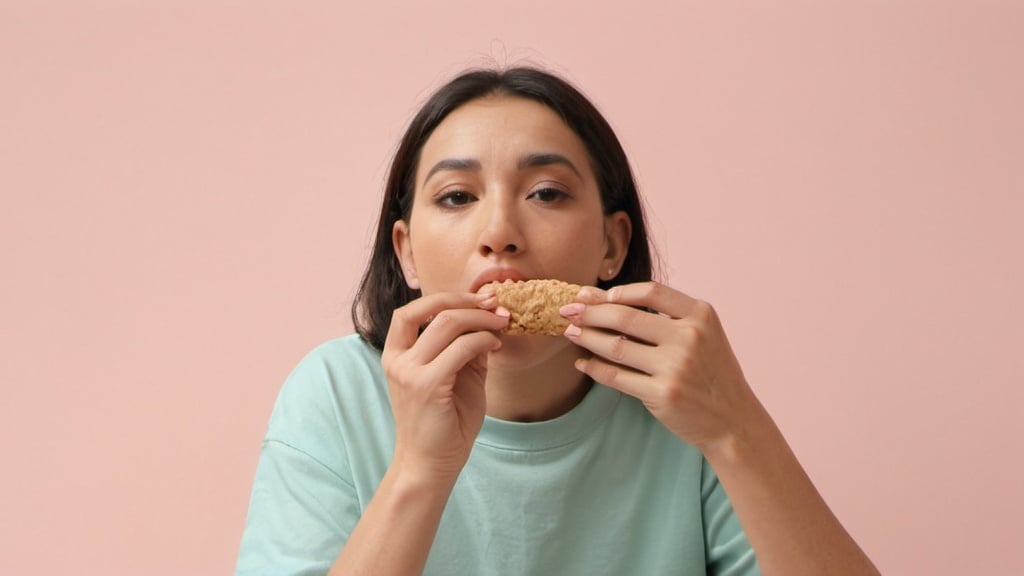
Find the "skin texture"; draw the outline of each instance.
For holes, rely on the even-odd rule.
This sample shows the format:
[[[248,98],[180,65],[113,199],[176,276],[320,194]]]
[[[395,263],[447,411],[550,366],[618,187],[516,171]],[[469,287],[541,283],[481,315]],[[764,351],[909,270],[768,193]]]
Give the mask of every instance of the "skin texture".
[[[420,574],[449,494],[470,453],[485,413],[498,418],[525,421],[553,418],[570,410],[588,392],[588,377],[640,399],[651,413],[680,439],[700,448],[716,471],[757,554],[763,574],[874,574],[878,573],[829,510],[747,382],[712,305],[655,282],[619,286],[607,292],[587,286],[561,312],[571,323],[563,337],[503,335],[509,319],[492,294],[472,292],[485,270],[512,270],[522,278],[552,278],[586,286],[613,275],[622,264],[632,229],[624,213],[604,215],[584,145],[553,111],[533,101],[509,97],[486,97],[461,106],[439,125],[422,149],[411,217],[394,225],[393,240],[409,286],[421,289],[424,296],[395,311],[382,357],[396,421],[395,456],[379,488],[331,571],[336,574]],[[524,167],[524,159],[537,154],[557,154],[571,162]],[[461,160],[454,168],[431,170],[453,159]]]

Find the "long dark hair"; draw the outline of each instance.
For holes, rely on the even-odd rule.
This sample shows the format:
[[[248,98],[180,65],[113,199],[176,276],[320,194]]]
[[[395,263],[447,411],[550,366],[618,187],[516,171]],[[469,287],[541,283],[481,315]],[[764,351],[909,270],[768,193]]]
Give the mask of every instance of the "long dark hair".
[[[473,100],[491,95],[509,95],[527,98],[543,104],[555,111],[586,145],[599,188],[604,214],[625,210],[631,221],[632,233],[626,258],[617,276],[611,280],[599,282],[598,286],[607,289],[614,285],[652,280],[653,264],[642,206],[627,157],[611,127],[590,101],[566,81],[548,72],[528,67],[518,67],[505,70],[469,70],[457,76],[434,93],[412,120],[400,143],[389,171],[372,254],[352,306],[352,319],[357,332],[367,342],[379,350],[383,348],[394,310],[421,296],[419,291],[407,287],[392,241],[392,228],[398,219],[408,220],[413,205],[414,180],[422,147],[435,129],[452,111]]]

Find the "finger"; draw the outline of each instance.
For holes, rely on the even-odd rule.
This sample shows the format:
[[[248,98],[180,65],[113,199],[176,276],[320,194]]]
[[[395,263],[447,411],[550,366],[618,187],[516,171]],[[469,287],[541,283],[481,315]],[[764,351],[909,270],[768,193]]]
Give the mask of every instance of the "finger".
[[[415,343],[419,335],[420,328],[443,310],[457,308],[476,308],[480,304],[486,304],[490,295],[486,293],[479,294],[465,293],[438,293],[421,297],[397,309],[393,312],[384,348],[397,348],[403,350],[407,349]]]
[[[426,364],[434,359],[458,337],[463,334],[482,331],[496,331],[508,326],[509,318],[507,311],[500,311],[495,312],[477,309],[449,309],[440,311],[423,331],[416,342],[408,349],[411,361],[420,364]]]
[[[483,331],[463,334],[457,337],[430,362],[426,365],[425,369],[430,371],[440,377],[457,373],[479,356],[501,348],[501,342],[496,335],[490,332]]]
[[[618,390],[628,395],[644,400],[644,396],[649,393],[651,380],[650,376],[628,368],[597,358],[580,358],[575,361],[575,368],[592,378],[596,382]]]
[[[632,339],[658,345],[672,328],[672,320],[664,316],[628,306],[615,304],[604,304],[588,305],[576,302],[563,306],[559,311],[561,315],[577,326],[586,326],[595,327],[627,335]]]
[[[470,400],[477,397],[485,407],[486,405],[486,394],[485,387],[489,354],[485,353],[478,355],[468,362],[459,372],[472,371],[474,378],[456,378],[454,387],[452,389],[455,395],[465,400]]]
[[[659,357],[656,347],[643,343],[630,340],[626,336],[588,327],[581,327],[571,323],[563,334],[572,342],[613,363],[629,367],[648,374],[653,374],[659,364]]]
[[[692,312],[698,301],[690,296],[659,283],[651,281],[616,286],[607,291],[591,286],[583,287],[577,296],[577,300],[586,304],[615,303],[648,308],[674,318],[683,318]]]

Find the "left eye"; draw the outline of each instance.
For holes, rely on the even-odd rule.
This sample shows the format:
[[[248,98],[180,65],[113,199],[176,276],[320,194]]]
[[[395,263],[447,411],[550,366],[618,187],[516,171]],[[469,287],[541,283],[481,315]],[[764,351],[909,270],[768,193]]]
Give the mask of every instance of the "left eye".
[[[558,201],[568,197],[568,194],[561,190],[554,188],[543,188],[531,193],[528,198],[535,198],[544,203],[550,203]]]

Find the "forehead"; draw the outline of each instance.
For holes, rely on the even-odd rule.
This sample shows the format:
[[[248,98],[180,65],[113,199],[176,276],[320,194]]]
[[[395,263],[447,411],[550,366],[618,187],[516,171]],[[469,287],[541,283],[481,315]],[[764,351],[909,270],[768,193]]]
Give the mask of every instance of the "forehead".
[[[526,98],[510,96],[489,96],[468,102],[451,112],[435,129],[423,147],[416,180],[420,183],[425,171],[438,160],[449,158],[471,158],[479,160],[486,168],[488,162],[514,161],[524,154],[556,152],[566,156],[583,170],[589,170],[588,156],[584,143],[557,113],[543,104]]]

